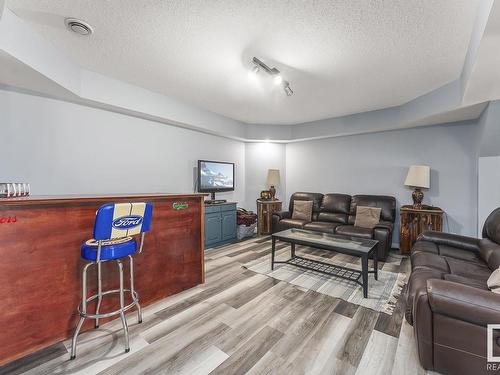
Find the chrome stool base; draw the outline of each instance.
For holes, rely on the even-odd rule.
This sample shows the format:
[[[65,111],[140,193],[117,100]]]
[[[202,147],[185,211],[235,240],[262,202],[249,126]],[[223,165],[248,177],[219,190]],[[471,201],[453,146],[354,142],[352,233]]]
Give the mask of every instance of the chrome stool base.
[[[106,291],[102,291],[101,264],[105,261],[90,262],[84,268],[82,274],[82,303],[78,308],[78,312],[80,316],[79,322],[72,338],[71,360],[76,359],[77,338],[85,320],[86,319],[95,319],[95,328],[99,328],[99,319],[119,315],[123,326],[125,343],[125,353],[130,352],[128,326],[125,315],[125,312],[135,306],[137,307],[138,323],[142,323],[142,311],[139,302],[138,295],[134,288],[133,267],[133,258],[129,254],[130,274],[130,289],[124,289],[123,272],[123,262],[119,259],[115,259],[119,269],[120,285],[119,289]],[[120,298],[120,308],[111,312],[101,313],[99,311],[103,296],[111,294],[119,294]],[[96,294],[86,298],[87,292],[87,269],[93,265],[97,265],[97,284],[98,290]],[[87,312],[87,303],[97,299],[96,310],[94,314]],[[125,306],[125,292],[130,293],[132,302]]]

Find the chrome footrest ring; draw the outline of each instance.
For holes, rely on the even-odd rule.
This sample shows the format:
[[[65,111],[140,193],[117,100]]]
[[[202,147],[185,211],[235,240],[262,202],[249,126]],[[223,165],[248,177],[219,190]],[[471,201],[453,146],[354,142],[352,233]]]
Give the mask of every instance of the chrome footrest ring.
[[[84,311],[83,313],[81,303],[78,307],[78,311],[80,316],[85,318],[94,319],[99,319],[114,316],[126,311],[135,306],[139,303],[138,295],[136,291],[131,293],[130,289],[123,289],[124,292],[128,292],[128,294],[131,294],[132,299],[131,303],[123,307],[111,312],[104,313],[92,314]],[[114,289],[101,293],[101,297],[112,294],[119,294],[121,289]],[[98,298],[98,294],[94,294],[86,299],[87,304],[88,303]]]

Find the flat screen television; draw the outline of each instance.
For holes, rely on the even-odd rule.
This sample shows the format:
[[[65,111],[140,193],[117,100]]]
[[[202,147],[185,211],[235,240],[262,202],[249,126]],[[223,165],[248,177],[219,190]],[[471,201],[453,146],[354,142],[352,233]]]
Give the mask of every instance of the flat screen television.
[[[216,192],[234,191],[234,163],[203,160],[198,160],[198,191],[212,193],[212,200],[214,200]]]

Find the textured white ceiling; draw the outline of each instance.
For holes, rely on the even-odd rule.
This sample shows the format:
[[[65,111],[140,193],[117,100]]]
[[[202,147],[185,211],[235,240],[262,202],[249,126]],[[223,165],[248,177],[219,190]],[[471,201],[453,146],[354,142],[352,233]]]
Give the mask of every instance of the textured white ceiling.
[[[469,42],[479,0],[402,0],[398,1],[322,0],[199,1],[179,0],[108,0],[104,1],[8,0],[8,6],[72,59],[85,68],[165,94],[232,118],[250,123],[281,124],[299,123],[399,105],[458,78],[460,74]],[[290,82],[295,94],[289,98],[263,74],[252,80],[248,73],[252,56],[259,57],[271,66],[276,66]],[[82,18],[94,27],[95,33],[90,37],[81,37],[65,30],[64,17]]]

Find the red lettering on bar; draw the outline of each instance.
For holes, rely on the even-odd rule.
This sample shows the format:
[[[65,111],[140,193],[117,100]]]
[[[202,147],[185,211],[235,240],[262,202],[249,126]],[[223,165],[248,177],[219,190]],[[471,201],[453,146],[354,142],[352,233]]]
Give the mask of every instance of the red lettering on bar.
[[[9,223],[13,223],[17,222],[17,217],[0,217],[0,224]]]

